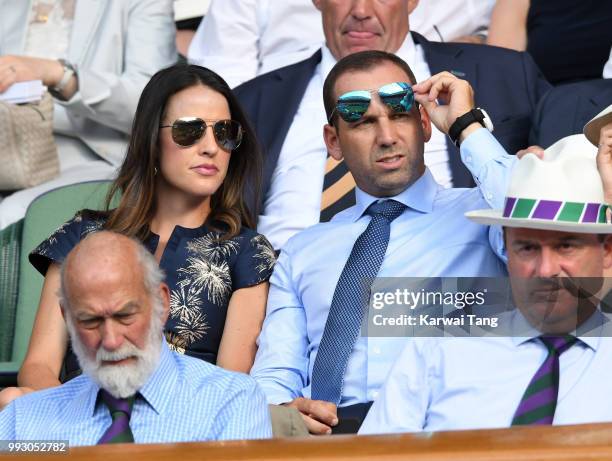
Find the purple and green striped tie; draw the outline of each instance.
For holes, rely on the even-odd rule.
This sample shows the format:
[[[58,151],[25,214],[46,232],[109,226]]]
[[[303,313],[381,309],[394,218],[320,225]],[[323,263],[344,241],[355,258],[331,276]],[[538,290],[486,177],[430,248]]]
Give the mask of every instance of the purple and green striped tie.
[[[552,425],[557,403],[559,384],[559,356],[575,343],[577,339],[569,334],[563,336],[539,336],[540,341],[548,348],[548,356],[529,383],[512,420],[512,426],[519,425]]]
[[[133,435],[129,425],[130,418],[135,398],[135,395],[125,399],[117,399],[105,390],[101,388],[100,393],[101,400],[108,408],[111,414],[112,422],[110,426],[99,440],[98,444],[117,443],[134,443]]]

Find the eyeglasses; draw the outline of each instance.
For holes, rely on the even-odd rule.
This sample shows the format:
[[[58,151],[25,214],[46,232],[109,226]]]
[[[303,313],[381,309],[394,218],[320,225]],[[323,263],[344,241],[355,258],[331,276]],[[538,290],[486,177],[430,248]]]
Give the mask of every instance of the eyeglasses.
[[[212,127],[214,137],[218,145],[225,150],[231,151],[239,147],[243,136],[243,131],[239,122],[232,120],[205,120],[194,117],[182,117],[177,119],[170,125],[160,125],[160,128],[172,128],[172,138],[175,144],[181,147],[188,147],[197,143],[204,135],[208,126]],[[207,125],[207,122],[213,125]]]
[[[346,122],[355,122],[362,118],[368,109],[372,98],[372,93],[377,92],[382,102],[390,107],[394,113],[409,112],[414,103],[414,94],[411,85],[405,82],[395,82],[383,86],[376,90],[357,90],[348,92],[340,96],[337,101],[337,104],[328,121],[331,125],[335,111]]]

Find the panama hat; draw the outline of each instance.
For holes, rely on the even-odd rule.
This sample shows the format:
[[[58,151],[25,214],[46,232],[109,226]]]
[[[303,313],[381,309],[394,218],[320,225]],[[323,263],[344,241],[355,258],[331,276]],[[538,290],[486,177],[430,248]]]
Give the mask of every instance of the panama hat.
[[[587,138],[593,145],[598,146],[599,142],[600,131],[603,126],[609,123],[612,123],[612,105],[608,106],[608,107],[598,114],[585,125],[583,131],[584,134]]]
[[[591,145],[583,135],[579,134],[563,138],[544,151],[543,160],[534,154],[527,154],[517,161],[511,173],[510,182],[503,210],[479,210],[466,213],[466,217],[480,224],[585,233],[612,233],[612,224],[606,224],[606,211],[608,207],[605,203],[602,182],[596,164],[597,149]]]

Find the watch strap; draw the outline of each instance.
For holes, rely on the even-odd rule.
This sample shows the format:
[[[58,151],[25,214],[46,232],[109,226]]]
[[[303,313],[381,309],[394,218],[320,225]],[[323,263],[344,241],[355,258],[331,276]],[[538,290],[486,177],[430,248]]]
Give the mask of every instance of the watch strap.
[[[481,110],[476,108],[469,111],[463,115],[457,118],[453,124],[449,128],[448,134],[453,143],[459,148],[459,139],[462,132],[470,125],[475,122],[480,124],[485,128],[485,124],[484,122],[485,116]]]
[[[61,93],[68,83],[73,75],[76,73],[73,65],[63,59],[59,59],[60,64],[62,64],[64,72],[62,77],[60,81],[57,85],[52,88],[53,92],[57,93]]]

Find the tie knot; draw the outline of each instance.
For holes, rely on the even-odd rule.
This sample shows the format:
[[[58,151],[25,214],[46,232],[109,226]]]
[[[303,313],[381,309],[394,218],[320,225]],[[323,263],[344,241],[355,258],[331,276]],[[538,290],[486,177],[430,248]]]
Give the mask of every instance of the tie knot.
[[[560,355],[572,346],[577,340],[576,336],[568,335],[563,335],[561,336],[540,336],[540,339],[550,352],[554,352],[558,355]]]
[[[407,206],[403,204],[394,200],[383,200],[385,201],[376,202],[369,206],[365,213],[373,217],[378,216],[384,217],[387,221],[391,222],[403,213]]]
[[[116,413],[124,413],[128,419],[130,418],[135,398],[135,395],[127,398],[117,398],[112,395],[107,391],[101,388],[100,392],[100,396],[103,403],[108,407],[112,417],[114,419]]]

